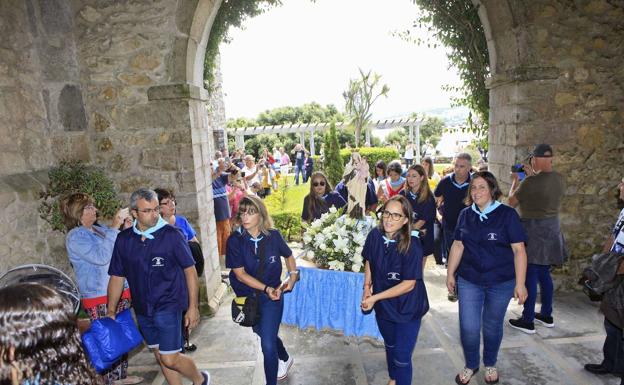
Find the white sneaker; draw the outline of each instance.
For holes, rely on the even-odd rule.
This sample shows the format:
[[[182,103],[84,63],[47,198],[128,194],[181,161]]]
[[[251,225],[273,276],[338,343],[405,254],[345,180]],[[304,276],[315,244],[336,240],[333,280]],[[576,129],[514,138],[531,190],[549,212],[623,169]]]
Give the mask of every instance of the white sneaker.
[[[280,380],[287,378],[288,374],[288,372],[294,361],[293,357],[291,354],[286,362],[278,359],[278,370],[277,379]]]

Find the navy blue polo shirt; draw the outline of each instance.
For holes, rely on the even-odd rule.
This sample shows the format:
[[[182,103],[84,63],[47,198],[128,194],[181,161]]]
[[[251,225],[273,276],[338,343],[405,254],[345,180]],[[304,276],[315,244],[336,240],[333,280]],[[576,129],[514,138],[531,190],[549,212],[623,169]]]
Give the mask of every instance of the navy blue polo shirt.
[[[243,267],[248,275],[256,277],[258,270],[260,261],[257,252],[260,248],[260,244],[264,244],[265,256],[265,262],[263,275],[259,280],[268,286],[276,288],[280,283],[282,270],[281,257],[292,257],[292,252],[279,232],[274,229],[269,230],[269,234],[262,234],[258,235],[257,239],[263,238],[258,243],[258,250],[255,249],[255,243],[252,236],[246,231],[241,229],[242,231],[234,231],[227,240],[226,249],[226,267],[232,269],[229,276],[231,285],[237,296],[245,296],[252,295],[255,290],[244,284],[237,279],[233,269]]]
[[[514,256],[511,244],[515,243],[526,242],[526,234],[521,224],[519,216],[515,210],[508,206],[502,204],[493,211],[487,214],[488,218],[481,221],[478,214],[469,207],[461,211],[453,239],[462,241],[464,248],[463,255],[457,271],[458,275],[470,282],[479,285],[485,285],[501,283],[515,278]]]
[[[153,233],[154,239],[146,239],[141,242],[141,236],[133,232],[132,227],[119,233],[116,240],[108,272],[112,276],[125,277],[129,285],[132,297],[132,305],[136,313],[150,318],[155,312],[170,311],[185,311],[188,307],[188,291],[184,269],[196,265],[186,240],[180,230],[170,225],[166,225]]]
[[[454,173],[451,174],[442,179],[436,188],[434,194],[436,198],[442,196],[444,201],[441,208],[441,212],[443,217],[442,224],[445,229],[455,229],[458,216],[461,210],[465,208],[464,199],[466,198],[469,185],[471,180],[470,176],[459,188],[454,178]]]
[[[376,193],[375,186],[373,181],[370,177],[367,185],[367,189],[365,201],[366,209],[370,208],[373,205],[378,203],[378,199]],[[348,189],[342,180],[335,186],[335,191],[341,195],[345,202],[348,202]]]
[[[308,210],[310,200],[309,195],[304,198],[304,202],[302,214],[301,216],[304,221],[313,220],[320,218],[322,214],[328,212],[332,206],[339,209],[345,206],[346,202],[341,195],[334,191],[332,191],[325,195],[321,199],[322,203],[322,207],[317,207],[316,212],[314,212],[312,218],[310,218]]]
[[[436,210],[435,201],[431,195],[424,202],[418,202],[419,197],[418,194],[411,193],[406,190],[402,190],[400,194],[406,197],[412,206],[414,215],[413,222],[424,220],[426,224],[422,227],[427,231],[421,239],[423,246],[423,255],[427,256],[433,253],[434,235],[435,210]]]
[[[393,298],[377,301],[374,307],[377,317],[394,322],[402,323],[421,318],[427,312],[429,307],[426,290],[423,279],[423,268],[422,264],[423,256],[421,242],[415,237],[411,238],[410,247],[407,254],[398,253],[396,241],[386,246],[381,231],[377,228],[373,228],[368,235],[364,245],[362,255],[369,264],[371,269],[373,288],[373,293],[379,293],[395,286],[405,280],[416,280],[416,286],[411,292]]]

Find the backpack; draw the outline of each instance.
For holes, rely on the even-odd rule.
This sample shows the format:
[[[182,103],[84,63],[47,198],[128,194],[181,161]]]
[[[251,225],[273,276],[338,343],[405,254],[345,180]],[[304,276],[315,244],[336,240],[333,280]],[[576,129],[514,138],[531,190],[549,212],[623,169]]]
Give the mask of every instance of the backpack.
[[[623,279],[617,279],[616,273],[618,269],[619,264],[624,256],[622,254],[611,252],[596,254],[592,257],[592,261],[590,266],[584,269],[579,284],[583,285],[583,290],[592,301],[601,301],[605,293],[621,285]]]

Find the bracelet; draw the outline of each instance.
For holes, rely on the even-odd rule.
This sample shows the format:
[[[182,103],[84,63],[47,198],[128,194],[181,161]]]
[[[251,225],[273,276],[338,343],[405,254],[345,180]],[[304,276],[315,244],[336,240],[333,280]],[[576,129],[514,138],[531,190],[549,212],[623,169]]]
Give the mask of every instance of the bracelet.
[[[269,293],[267,293],[268,285],[265,285],[265,286],[263,290],[264,293],[267,294]]]

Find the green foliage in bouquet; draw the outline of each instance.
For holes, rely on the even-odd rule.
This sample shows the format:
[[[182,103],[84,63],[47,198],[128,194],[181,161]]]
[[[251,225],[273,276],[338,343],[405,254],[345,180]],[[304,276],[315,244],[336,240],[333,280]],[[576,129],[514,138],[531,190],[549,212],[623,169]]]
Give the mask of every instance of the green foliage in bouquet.
[[[91,196],[94,200],[100,215],[105,218],[112,218],[116,212],[121,206],[121,202],[118,198],[112,182],[101,169],[88,166],[78,160],[63,160],[58,166],[51,169],[48,174],[49,180],[46,190],[39,193],[42,200],[39,207],[40,217],[50,224],[53,230],[65,232],[62,213],[59,208],[59,199],[71,193],[82,192]]]

